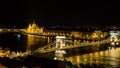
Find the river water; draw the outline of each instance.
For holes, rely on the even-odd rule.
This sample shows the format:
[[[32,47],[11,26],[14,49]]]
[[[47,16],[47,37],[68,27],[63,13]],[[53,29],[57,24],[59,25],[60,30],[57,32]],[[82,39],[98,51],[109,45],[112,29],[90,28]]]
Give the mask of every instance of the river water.
[[[20,51],[33,50],[37,49],[39,47],[45,46],[49,43],[53,41],[49,39],[51,38],[40,37],[38,36],[34,36],[26,35],[18,33],[0,33],[0,47],[4,49],[6,49],[6,48],[11,50],[12,51]]]
[[[66,53],[65,57],[67,61],[71,61],[73,63],[71,64],[75,64],[80,68],[98,68],[96,67],[101,68],[99,67],[104,68],[119,68],[120,66],[120,48],[118,47],[109,47],[108,44],[104,44],[106,45],[98,45],[87,47],[82,48],[78,48],[70,49],[66,50],[67,54]],[[21,51],[32,50],[36,50],[37,48],[45,46],[50,43],[54,41],[56,39],[51,38],[47,38],[38,36],[31,36],[25,35],[18,33],[0,33],[0,47],[3,49],[8,49],[12,51]]]

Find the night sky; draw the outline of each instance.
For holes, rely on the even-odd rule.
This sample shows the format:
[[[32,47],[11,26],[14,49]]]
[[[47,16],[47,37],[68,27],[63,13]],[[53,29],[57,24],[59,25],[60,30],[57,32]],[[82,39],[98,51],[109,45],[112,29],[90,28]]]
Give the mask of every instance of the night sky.
[[[0,26],[5,26],[12,27],[14,26],[22,28],[28,26],[28,24],[33,22],[34,20],[38,25],[45,26],[62,25],[71,26],[75,26],[80,25],[78,26],[89,25],[101,25],[99,26],[106,25],[111,25],[120,26],[119,21],[120,23],[120,13],[119,2],[114,2],[110,1],[106,2],[101,0],[99,1],[83,1],[75,2],[71,1],[65,2],[60,1],[48,2],[30,1],[28,2],[24,0],[18,0],[16,1],[4,1],[0,2]]]

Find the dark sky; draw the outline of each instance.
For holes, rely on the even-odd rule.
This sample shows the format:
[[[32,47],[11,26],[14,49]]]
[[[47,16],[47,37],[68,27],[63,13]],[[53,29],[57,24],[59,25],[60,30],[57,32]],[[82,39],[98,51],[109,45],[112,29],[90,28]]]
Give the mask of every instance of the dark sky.
[[[101,0],[99,1],[90,1],[92,0],[87,1],[83,0],[84,1],[75,2],[71,1],[65,2],[60,1],[48,2],[41,2],[33,0],[34,1],[28,1],[28,2],[24,0],[18,0],[14,1],[4,1],[0,2],[0,26],[11,26],[22,27],[29,26],[27,25],[33,21],[36,21],[37,24],[42,25],[47,25],[45,26],[54,25],[74,25],[74,26],[78,25],[82,26],[83,25],[119,25],[120,19],[120,13],[119,6],[119,2],[114,2],[110,1],[106,2]]]

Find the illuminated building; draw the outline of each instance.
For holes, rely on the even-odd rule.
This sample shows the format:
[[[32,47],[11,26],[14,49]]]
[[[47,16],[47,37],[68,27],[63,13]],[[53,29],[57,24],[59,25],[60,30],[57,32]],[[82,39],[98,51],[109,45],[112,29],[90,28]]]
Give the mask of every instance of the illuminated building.
[[[91,39],[100,39],[104,38],[109,34],[107,32],[103,32],[100,30],[95,30],[91,35]]]
[[[71,31],[71,36],[74,36],[76,38],[82,38],[82,32],[75,31]]]
[[[41,27],[40,29],[34,22],[33,24],[29,24],[29,25],[27,29],[27,33],[43,33],[43,28]]]
[[[79,31],[66,30],[56,29],[48,29],[50,28],[46,29],[45,29],[42,27],[39,28],[38,25],[36,25],[33,21],[33,24],[29,24],[29,25],[26,32],[30,34],[35,34],[35,35],[39,34],[44,35],[55,36],[59,36],[57,35],[62,36],[63,36],[75,38],[79,38],[91,40],[93,39],[94,40],[99,40],[106,37],[108,34],[107,32],[103,32],[100,30],[96,30],[93,32],[89,32],[85,31],[87,32],[83,31],[85,32]],[[44,29],[44,30],[43,31],[43,29]]]

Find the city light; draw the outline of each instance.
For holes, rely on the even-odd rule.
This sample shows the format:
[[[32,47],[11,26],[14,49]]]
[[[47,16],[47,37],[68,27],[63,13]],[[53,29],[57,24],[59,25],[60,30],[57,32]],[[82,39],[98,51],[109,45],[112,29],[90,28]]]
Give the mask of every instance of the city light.
[[[115,42],[111,42],[112,45],[115,45]]]
[[[99,30],[95,30],[94,32],[89,32],[73,31],[68,31],[70,32],[55,30],[57,31],[51,30],[47,30],[47,32],[44,28],[44,32],[42,27],[40,28],[35,23],[31,24],[30,24],[27,29],[2,29],[2,32],[19,32],[19,33],[14,35],[20,40],[18,40],[19,42],[22,38],[22,34],[27,35],[27,44],[26,49],[30,50],[35,48],[35,44],[39,42],[39,44],[44,42],[45,41],[49,44],[44,46],[39,47],[34,50],[34,53],[31,53],[31,51],[22,52],[6,51],[7,52],[0,51],[0,56],[3,57],[9,57],[11,59],[19,57],[23,57],[34,54],[35,53],[39,53],[41,54],[54,52],[54,57],[51,59],[55,60],[64,61],[65,59],[65,58],[64,54],[68,54],[65,50],[71,49],[73,48],[77,51],[75,48],[80,48],[78,47],[86,48],[88,46],[94,46],[92,47],[97,46],[102,46],[99,44],[106,44],[110,43],[112,46],[112,47],[116,47],[116,45],[119,45],[119,33],[113,31],[113,33],[111,32],[108,34],[107,32],[103,32]],[[82,61],[85,65],[89,60],[89,63],[94,63],[92,62],[101,63],[97,58],[94,62],[93,60],[93,56],[94,54],[94,58],[96,58],[100,56],[100,54],[96,53],[92,54],[92,55],[84,55],[83,58],[85,59],[81,60],[78,60],[82,58],[78,57],[75,59],[74,57],[72,60],[72,62],[75,62],[76,60],[76,64],[80,64]],[[54,41],[50,39],[52,38],[50,37],[54,37]],[[38,39],[42,38],[41,39],[43,40],[36,40]],[[109,50],[111,50],[111,47],[110,45]],[[88,59],[88,56],[89,56],[90,59]],[[95,49],[97,48],[93,49],[93,50],[97,50]],[[47,41],[45,40],[46,38],[47,40]],[[82,39],[84,40],[81,40]]]
[[[106,3],[105,2],[96,0],[97,1],[88,0],[90,1],[81,0],[80,2],[72,1],[51,2],[41,2],[34,0],[24,1],[26,0],[20,0],[11,1],[13,0],[4,1],[6,0],[1,0],[0,5],[0,17],[1,15],[0,22],[0,68],[120,68],[120,11],[118,11],[120,8],[116,6],[119,2],[113,3],[116,1],[110,1]]]

